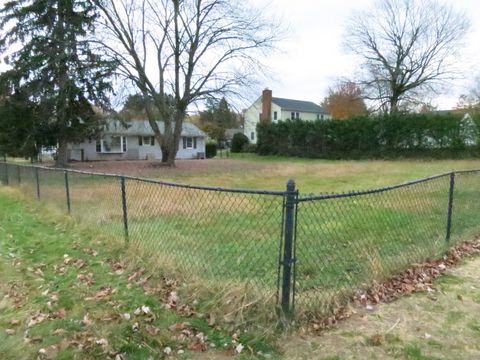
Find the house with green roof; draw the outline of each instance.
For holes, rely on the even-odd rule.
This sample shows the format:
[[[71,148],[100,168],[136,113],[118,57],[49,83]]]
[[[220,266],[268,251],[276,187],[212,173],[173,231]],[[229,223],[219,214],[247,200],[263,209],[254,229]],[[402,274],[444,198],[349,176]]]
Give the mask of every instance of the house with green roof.
[[[282,120],[296,120],[313,121],[330,119],[331,115],[324,109],[320,106],[310,101],[297,100],[275,97],[272,96],[272,90],[265,89],[262,94],[245,112],[244,134],[249,138],[250,142],[255,144],[257,141],[256,127],[259,121],[271,121],[276,122]]]
[[[106,123],[98,138],[90,138],[78,143],[68,144],[68,152],[69,160],[77,161],[120,160],[161,160],[162,154],[160,147],[155,139],[153,130],[148,120],[138,120],[122,121],[114,119],[109,119]],[[207,135],[192,123],[183,122],[182,129],[177,159],[193,159],[204,158],[205,154],[205,142]],[[163,134],[165,124],[161,121],[157,121],[160,130]]]

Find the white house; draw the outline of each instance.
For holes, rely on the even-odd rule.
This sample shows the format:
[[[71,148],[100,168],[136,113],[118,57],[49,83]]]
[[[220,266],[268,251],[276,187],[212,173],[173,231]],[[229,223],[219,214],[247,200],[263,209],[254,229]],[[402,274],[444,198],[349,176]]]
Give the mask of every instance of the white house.
[[[256,127],[259,121],[271,121],[276,122],[281,120],[294,119],[298,119],[308,121],[323,120],[330,119],[331,115],[321,107],[313,102],[274,97],[271,90],[265,89],[262,94],[245,112],[245,117],[244,134],[249,138],[250,142],[255,144],[257,141]]]
[[[68,145],[68,152],[69,160],[83,161],[104,160],[127,160],[156,159],[160,160],[162,157],[161,149],[156,142],[152,128],[147,120],[133,120],[126,122],[110,119],[107,123],[99,138],[94,140],[94,138],[86,139],[82,142]],[[205,155],[205,144],[206,134],[191,123],[184,122],[182,128],[179,150],[177,154],[177,159],[182,159],[203,158]],[[160,121],[156,121],[162,133],[164,129],[164,123]]]

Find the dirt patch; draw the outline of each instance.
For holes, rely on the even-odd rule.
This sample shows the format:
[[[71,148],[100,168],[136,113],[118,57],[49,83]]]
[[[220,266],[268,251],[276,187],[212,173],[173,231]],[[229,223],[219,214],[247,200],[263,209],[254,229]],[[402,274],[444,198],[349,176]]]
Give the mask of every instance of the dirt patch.
[[[249,171],[262,169],[266,165],[249,161],[226,159],[206,159],[202,160],[177,160],[175,167],[158,166],[162,163],[155,161],[146,161],[142,160],[130,161],[109,161],[87,162],[79,162],[71,163],[71,168],[73,169],[96,172],[144,177],[154,177],[158,178],[165,177],[169,178],[175,176],[185,174],[191,175],[200,173]]]

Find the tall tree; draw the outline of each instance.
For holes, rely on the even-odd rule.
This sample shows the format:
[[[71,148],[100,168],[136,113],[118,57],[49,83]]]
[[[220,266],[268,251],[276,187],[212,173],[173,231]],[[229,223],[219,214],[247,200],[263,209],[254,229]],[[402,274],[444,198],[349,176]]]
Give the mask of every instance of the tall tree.
[[[337,84],[334,88],[330,88],[328,96],[324,98],[321,104],[331,115],[335,119],[347,119],[357,115],[363,115],[367,113],[367,108],[362,96],[362,90],[356,83],[347,81]]]
[[[119,62],[119,73],[128,80],[147,98],[151,98],[165,126],[162,133],[156,122],[158,119],[153,111],[147,111],[149,122],[155,133],[157,142],[162,149],[162,161],[173,166],[178,148],[183,122],[190,104],[210,98],[224,96],[228,94],[238,94],[253,83],[261,65],[258,60],[265,57],[267,49],[271,48],[278,34],[278,27],[266,18],[264,13],[239,0],[95,0],[102,14],[99,24],[103,30],[103,38],[99,40],[102,48],[107,50],[110,56]]]
[[[0,154],[37,159],[39,153],[42,148],[55,145],[55,139],[50,136],[50,131],[48,122],[43,117],[39,117],[35,104],[30,101],[26,95],[21,92],[21,88],[16,87],[14,83],[2,81],[2,77],[0,75]]]
[[[219,100],[211,99],[207,100],[205,111],[200,112],[199,120],[201,128],[213,138],[219,141],[224,140],[225,134],[225,130],[228,128],[234,128],[238,127],[238,116],[235,112],[231,110],[226,98],[223,98]]]
[[[56,166],[67,166],[67,143],[85,138],[98,130],[100,117],[95,114],[92,105],[104,105],[108,103],[107,93],[111,90],[107,79],[113,69],[113,62],[105,61],[92,51],[87,37],[93,32],[93,25],[97,14],[94,4],[89,0],[13,0],[6,3],[0,11],[0,23],[6,31],[0,39],[0,51],[10,51],[8,60],[13,70],[1,75],[12,80],[17,79],[20,92],[28,97],[29,101],[35,104],[38,112],[49,121],[49,126],[58,144]]]
[[[454,77],[454,55],[458,52],[463,38],[469,28],[469,22],[464,14],[456,12],[453,8],[433,0],[377,0],[373,8],[355,14],[350,21],[345,39],[346,47],[363,59],[364,76],[362,83],[367,98],[376,102],[380,108],[387,112],[394,113],[410,102],[415,103],[418,97],[427,92],[438,91],[441,85]]]

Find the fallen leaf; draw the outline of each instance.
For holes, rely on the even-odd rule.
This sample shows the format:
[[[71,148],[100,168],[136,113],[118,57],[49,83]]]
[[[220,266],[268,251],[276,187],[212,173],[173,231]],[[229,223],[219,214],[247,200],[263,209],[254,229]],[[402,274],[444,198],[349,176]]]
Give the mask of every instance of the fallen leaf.
[[[138,322],[136,322],[132,325],[132,329],[134,332],[138,332],[139,330],[139,326]]]
[[[175,332],[182,331],[189,328],[190,327],[190,323],[186,322],[181,322],[183,323],[176,323],[170,326],[169,329],[170,331]]]
[[[145,329],[149,334],[153,336],[157,335],[160,331],[160,329],[154,326],[150,325],[146,325]]]
[[[235,350],[236,353],[239,354],[243,351],[244,347],[240,342],[236,347]]]
[[[93,321],[90,320],[88,316],[89,315],[87,312],[83,318],[82,322],[81,320],[82,325],[87,326],[89,326],[93,324]]]
[[[102,338],[95,341],[95,342],[97,345],[106,346],[108,345],[108,340],[104,339],[106,338]]]

